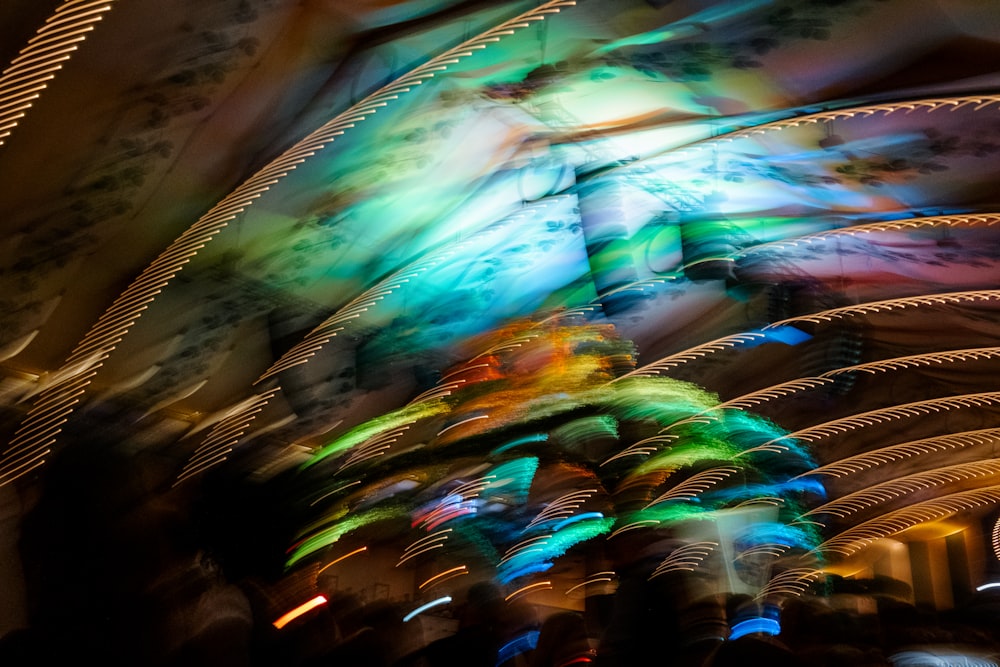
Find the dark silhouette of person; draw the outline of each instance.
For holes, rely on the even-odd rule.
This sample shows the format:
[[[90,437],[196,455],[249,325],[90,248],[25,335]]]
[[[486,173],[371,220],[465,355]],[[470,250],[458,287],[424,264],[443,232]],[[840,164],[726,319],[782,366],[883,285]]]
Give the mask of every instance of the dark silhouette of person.
[[[529,667],[567,667],[571,665],[579,665],[583,667],[593,662],[595,653],[591,648],[583,616],[575,612],[568,611],[555,613],[546,618],[541,627],[536,647],[530,658]]]
[[[459,612],[459,627],[455,634],[432,642],[422,652],[423,662],[430,667],[495,667],[498,651],[504,639],[506,627],[506,604],[499,588],[491,582],[483,581],[472,585],[467,592],[466,599]]]
[[[737,639],[721,643],[707,660],[704,667],[745,667],[749,665],[767,665],[771,667],[801,667],[805,664],[786,646],[772,637],[764,636],[746,635]]]

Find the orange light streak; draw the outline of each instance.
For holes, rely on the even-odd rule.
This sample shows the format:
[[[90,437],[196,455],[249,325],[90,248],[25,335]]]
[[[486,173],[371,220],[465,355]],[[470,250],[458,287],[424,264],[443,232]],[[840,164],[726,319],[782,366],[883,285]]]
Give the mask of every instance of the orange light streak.
[[[319,570],[317,574],[321,573],[328,568],[354,555],[367,551],[367,546],[365,546],[350,552],[332,561],[324,566]]]
[[[277,629],[281,629],[292,621],[315,608],[327,603],[327,597],[320,595],[312,599],[293,609],[272,623]]]
[[[467,567],[465,565],[461,565],[442,572],[431,577],[417,587],[422,590],[433,582],[440,579],[437,583],[440,583],[455,576],[460,576],[468,573]],[[441,578],[445,576],[445,580]],[[452,576],[446,576],[448,575],[454,575]]]

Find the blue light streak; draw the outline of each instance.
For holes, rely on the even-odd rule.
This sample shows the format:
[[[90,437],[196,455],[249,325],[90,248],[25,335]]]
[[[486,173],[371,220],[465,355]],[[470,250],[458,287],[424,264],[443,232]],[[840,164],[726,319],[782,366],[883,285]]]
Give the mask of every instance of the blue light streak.
[[[403,618],[403,622],[407,622],[423,612],[435,607],[452,602],[452,598],[449,596],[444,596],[442,597],[427,603],[413,610]]]

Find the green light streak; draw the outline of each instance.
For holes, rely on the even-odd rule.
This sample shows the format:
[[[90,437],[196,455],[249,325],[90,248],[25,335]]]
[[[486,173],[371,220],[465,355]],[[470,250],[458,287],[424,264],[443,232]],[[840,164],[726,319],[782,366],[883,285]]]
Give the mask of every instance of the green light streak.
[[[365,526],[379,521],[398,517],[401,510],[397,505],[374,507],[364,511],[348,513],[342,520],[304,540],[293,549],[286,563],[286,568],[290,568],[300,561],[333,544],[349,533]]]
[[[445,413],[449,410],[449,406],[442,398],[429,401],[412,404],[359,425],[320,449],[310,460],[303,464],[303,468],[307,468],[327,458],[342,454],[354,447],[378,435],[420,420]]]

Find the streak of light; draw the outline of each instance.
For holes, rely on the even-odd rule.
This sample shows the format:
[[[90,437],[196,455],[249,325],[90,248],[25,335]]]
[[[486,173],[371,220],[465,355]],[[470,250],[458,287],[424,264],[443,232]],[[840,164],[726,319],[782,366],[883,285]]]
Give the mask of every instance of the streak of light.
[[[397,563],[395,567],[399,567],[400,565],[416,556],[434,549],[444,546],[442,542],[437,544],[434,544],[422,549],[417,550],[405,556]]]
[[[541,541],[543,542],[550,538],[552,534],[545,534],[547,535],[537,536],[524,540],[509,548],[506,552],[504,556],[500,561],[501,564],[508,560],[518,553],[532,546],[538,546],[534,543]]]
[[[437,606],[450,603],[453,599],[449,596],[444,596],[420,606],[409,613],[403,618],[403,622],[408,622],[421,613]]]
[[[444,571],[429,578],[418,586],[419,589],[423,589],[433,583],[431,582],[441,583],[448,579],[449,579],[469,573],[465,565],[461,565]]]
[[[327,603],[327,599],[324,595],[319,595],[293,609],[273,622],[274,628],[281,629],[293,620],[314,609]]]
[[[590,578],[579,584],[573,586],[566,590],[564,594],[568,595],[576,590],[586,586],[598,583],[615,581],[614,580],[616,573],[612,571],[604,571],[593,574]]]
[[[515,598],[539,590],[548,590],[552,588],[551,581],[542,581],[529,584],[513,592],[505,597],[505,601],[509,602]]]
[[[319,570],[317,574],[321,573],[330,567],[354,555],[361,553],[366,552],[369,547],[365,546],[357,549],[337,558],[324,566]]]
[[[554,533],[567,525],[583,520],[598,518],[604,518],[604,514],[600,512],[589,512],[578,515],[569,517],[556,524],[553,528]]]
[[[431,542],[437,539],[447,539],[447,534],[451,532],[454,529],[449,528],[426,536],[409,545],[404,551],[404,553],[408,553],[413,550],[427,542]]]
[[[345,484],[321,496],[309,504],[313,506],[320,502],[326,498],[340,491],[356,485],[361,484],[361,480],[356,480],[356,481]]]
[[[477,420],[484,419],[488,419],[490,415],[481,415],[477,416],[474,416],[450,425],[440,431],[435,435],[440,436],[449,430],[466,423]]]
[[[626,525],[616,530],[608,536],[608,540],[624,532],[642,527],[645,525],[656,525],[661,522],[657,520],[641,520]]]
[[[476,507],[455,507],[451,512],[440,514],[436,519],[424,521],[426,530],[432,530],[446,522],[459,517],[477,513]]]

